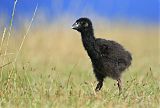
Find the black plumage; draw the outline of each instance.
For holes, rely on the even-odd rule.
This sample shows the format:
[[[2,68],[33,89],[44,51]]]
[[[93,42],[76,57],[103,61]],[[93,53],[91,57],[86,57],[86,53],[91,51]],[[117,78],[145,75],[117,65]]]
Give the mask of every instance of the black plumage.
[[[119,88],[119,91],[121,91],[121,73],[131,65],[132,58],[130,53],[123,48],[123,46],[116,42],[115,41],[107,40],[99,38],[95,38],[94,33],[93,27],[92,26],[92,22],[87,18],[79,18],[72,26],[72,28],[80,32],[81,34],[83,45],[89,56],[91,60],[93,68],[93,70],[98,81],[98,83],[95,89],[97,91],[99,91],[103,85],[104,78],[109,77],[113,78],[113,79],[117,80],[118,83],[117,84]]]

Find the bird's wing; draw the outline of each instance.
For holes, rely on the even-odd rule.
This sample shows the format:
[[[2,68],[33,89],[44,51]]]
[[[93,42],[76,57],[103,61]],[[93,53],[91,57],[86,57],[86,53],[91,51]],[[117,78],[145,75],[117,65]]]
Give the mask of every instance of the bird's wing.
[[[123,46],[116,42],[111,40],[107,40],[98,38],[96,40],[97,45],[99,49],[98,50],[100,51],[101,55],[102,56],[107,58],[108,59],[112,60],[114,62],[118,62],[116,63],[128,65],[131,59],[132,59],[130,53],[123,48]]]
[[[114,41],[110,40],[100,39],[102,38],[97,38],[96,41],[97,44],[100,52],[101,52],[102,55],[107,56],[111,56],[112,55],[114,57],[120,55],[118,54],[124,51],[123,45],[122,47],[119,43],[118,43]]]

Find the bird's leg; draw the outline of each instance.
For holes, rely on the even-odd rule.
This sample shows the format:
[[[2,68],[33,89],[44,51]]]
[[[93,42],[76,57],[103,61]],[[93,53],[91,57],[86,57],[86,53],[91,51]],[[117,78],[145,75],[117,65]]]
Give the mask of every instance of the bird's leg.
[[[122,83],[120,78],[118,79],[117,80],[117,84],[119,89],[119,93],[123,92],[122,91]]]
[[[103,80],[99,80],[99,81],[95,89],[96,93],[97,92],[102,88],[103,84]]]
[[[100,90],[101,90],[102,86],[103,86],[103,82],[104,78],[103,75],[98,72],[95,72],[95,75],[98,81],[98,83],[95,89],[96,92]]]

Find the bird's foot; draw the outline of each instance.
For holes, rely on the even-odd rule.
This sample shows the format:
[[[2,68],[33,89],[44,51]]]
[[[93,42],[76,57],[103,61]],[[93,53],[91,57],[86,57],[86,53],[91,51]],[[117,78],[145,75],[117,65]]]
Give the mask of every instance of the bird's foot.
[[[122,83],[120,79],[119,80],[118,78],[117,83],[119,90],[119,94],[123,93],[122,92]]]
[[[102,85],[103,87],[103,82],[99,82],[96,87],[95,90],[97,93],[100,89],[101,91]]]

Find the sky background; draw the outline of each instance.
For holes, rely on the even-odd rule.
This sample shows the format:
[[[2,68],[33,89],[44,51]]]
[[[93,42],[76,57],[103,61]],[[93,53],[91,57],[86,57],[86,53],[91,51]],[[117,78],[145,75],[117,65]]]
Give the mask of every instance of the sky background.
[[[67,14],[73,16],[77,18],[82,16],[103,17],[103,19],[112,20],[116,20],[123,19],[124,21],[131,22],[141,22],[145,23],[158,24],[159,22],[159,0],[18,0],[16,8],[15,17],[14,22],[21,22],[21,20],[28,19],[30,20],[33,14],[35,8],[38,3],[38,13],[41,13],[41,18],[43,15],[43,20],[45,19],[47,22],[56,21],[57,18],[63,18]],[[14,0],[0,0],[0,19],[4,18],[5,19],[5,23],[9,23],[14,3]]]

